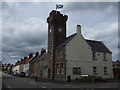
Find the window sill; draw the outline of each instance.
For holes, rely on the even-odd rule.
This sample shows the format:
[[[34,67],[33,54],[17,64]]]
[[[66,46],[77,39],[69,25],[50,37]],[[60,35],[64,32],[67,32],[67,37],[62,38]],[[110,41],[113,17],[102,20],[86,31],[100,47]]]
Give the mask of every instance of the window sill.
[[[108,75],[108,73],[104,73],[104,75]]]
[[[107,61],[105,58],[103,61]]]
[[[94,75],[97,75],[97,73],[94,73]]]
[[[82,75],[80,74],[72,74],[75,75]]]

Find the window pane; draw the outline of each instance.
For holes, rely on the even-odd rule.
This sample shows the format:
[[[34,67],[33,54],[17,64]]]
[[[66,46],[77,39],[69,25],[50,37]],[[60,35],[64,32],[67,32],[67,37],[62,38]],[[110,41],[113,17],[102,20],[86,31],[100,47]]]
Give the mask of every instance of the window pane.
[[[81,68],[79,67],[73,67],[73,74],[81,74]]]
[[[93,59],[96,59],[96,52],[93,52]]]

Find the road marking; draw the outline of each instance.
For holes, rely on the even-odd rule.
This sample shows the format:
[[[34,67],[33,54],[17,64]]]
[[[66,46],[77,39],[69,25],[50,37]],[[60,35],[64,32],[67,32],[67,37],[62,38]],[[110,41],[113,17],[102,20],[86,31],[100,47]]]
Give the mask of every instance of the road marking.
[[[35,83],[31,82],[31,84],[36,85]]]
[[[8,83],[7,88],[10,88],[12,90],[11,86],[10,86]]]
[[[41,86],[42,88],[46,88],[47,87]]]
[[[12,88],[9,83],[3,82],[5,86],[5,88],[10,88],[8,89],[12,90]]]
[[[101,88],[109,88],[111,86],[105,86],[103,87],[98,87]]]
[[[66,83],[65,86],[73,88],[81,88],[79,86],[67,85]]]
[[[25,79],[21,79],[23,81],[27,81]]]

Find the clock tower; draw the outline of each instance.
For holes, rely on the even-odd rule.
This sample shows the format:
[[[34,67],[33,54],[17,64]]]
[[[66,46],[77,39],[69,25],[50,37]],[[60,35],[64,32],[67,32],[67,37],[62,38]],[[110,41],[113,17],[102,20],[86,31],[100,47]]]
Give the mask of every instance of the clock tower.
[[[49,62],[50,64],[48,72],[49,70],[49,78],[50,78],[54,79],[55,69],[55,52],[54,52],[57,46],[58,47],[64,40],[65,42],[66,36],[66,22],[68,18],[68,16],[66,15],[61,14],[59,11],[52,10],[50,13],[48,19],[47,17],[48,29],[48,56]]]

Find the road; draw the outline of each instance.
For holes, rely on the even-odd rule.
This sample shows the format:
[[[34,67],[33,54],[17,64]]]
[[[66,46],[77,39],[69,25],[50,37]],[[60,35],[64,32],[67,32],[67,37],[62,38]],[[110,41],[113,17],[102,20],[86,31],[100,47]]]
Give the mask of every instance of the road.
[[[77,83],[73,82],[65,82],[61,83],[55,82],[37,82],[34,80],[30,78],[23,77],[19,77],[6,74],[3,73],[2,78],[2,82],[3,90],[6,88],[9,88],[11,90],[17,88],[23,88],[21,89],[26,88],[27,90],[27,88],[31,89],[29,88],[33,89],[34,88],[39,89],[39,88],[47,90],[53,90],[57,88],[64,88],[68,89],[66,88],[70,89],[71,88],[73,90],[76,88],[76,89],[81,90],[98,90],[96,89],[101,90],[105,90],[105,89],[109,90],[107,89],[112,90],[120,90],[118,87],[119,85],[120,87],[120,82],[118,85],[117,81],[115,84],[115,82],[111,83],[83,83],[75,82]]]

